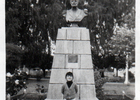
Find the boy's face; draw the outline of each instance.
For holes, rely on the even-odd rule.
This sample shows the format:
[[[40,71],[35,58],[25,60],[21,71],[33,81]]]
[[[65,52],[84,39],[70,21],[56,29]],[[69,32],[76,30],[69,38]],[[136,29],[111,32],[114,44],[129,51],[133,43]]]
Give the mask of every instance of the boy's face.
[[[72,81],[73,80],[73,76],[69,75],[67,75],[66,78],[67,81]]]

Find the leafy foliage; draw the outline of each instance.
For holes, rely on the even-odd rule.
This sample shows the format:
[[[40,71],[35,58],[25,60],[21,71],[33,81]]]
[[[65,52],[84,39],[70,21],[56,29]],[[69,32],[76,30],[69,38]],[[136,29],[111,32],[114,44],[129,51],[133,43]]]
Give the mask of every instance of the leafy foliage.
[[[133,52],[135,49],[135,30],[133,29],[128,29],[125,25],[124,27],[120,27],[116,26],[114,32],[113,36],[112,36],[110,41],[107,43],[111,46],[110,47],[113,51],[111,52],[118,54],[123,54],[124,52],[122,51]]]
[[[57,32],[58,28],[64,27],[68,25],[67,24],[64,17],[63,16],[63,11],[67,9],[70,9],[70,5],[69,0],[11,0],[6,0],[6,42],[8,43],[12,43],[24,46],[27,51],[24,58],[31,59],[29,60],[32,65],[34,60],[35,62],[33,63],[41,63],[34,57],[41,58],[42,61],[42,59],[41,52],[46,50],[44,49],[48,48],[49,50],[48,55],[50,55],[50,44],[50,40],[56,40]],[[91,43],[93,54],[94,54],[93,59],[95,63],[94,63],[96,66],[103,67],[109,66],[109,62],[112,66],[113,59],[117,59],[115,58],[114,57],[114,52],[113,55],[109,55],[109,51],[110,47],[107,45],[112,41],[116,42],[110,38],[115,35],[113,34],[114,30],[114,26],[118,23],[118,26],[122,26],[127,23],[127,27],[130,29],[135,27],[135,0],[114,0],[110,2],[109,0],[86,0],[88,1],[88,5],[84,5],[85,0],[80,0],[79,7],[79,8],[84,9],[88,9],[88,16],[83,19],[79,25],[80,26],[84,26],[88,28],[90,33]],[[98,62],[102,63],[101,65],[97,64]],[[124,58],[120,58],[118,59],[123,59],[124,61]],[[98,56],[101,54],[103,56]],[[28,60],[23,62],[28,62]],[[47,43],[48,47],[46,47]],[[107,63],[104,62],[107,61]]]
[[[13,31],[12,36],[20,34],[20,38],[24,45],[32,41],[27,39],[22,41],[22,39],[25,39],[25,37],[31,38],[32,35],[37,42],[37,35],[41,34],[39,35],[43,38],[41,39],[47,41],[48,37],[48,31],[50,35],[53,40],[57,39],[56,38],[57,33],[57,29],[66,25],[65,19],[62,14],[63,10],[66,9],[70,8],[69,0],[55,0],[57,1],[49,0],[39,0],[38,2],[26,0],[12,1],[6,0],[6,16],[7,34],[7,41],[11,41],[8,38],[8,37],[10,33],[10,29],[14,30]],[[89,28],[91,35],[91,44],[97,48],[98,51],[96,37],[96,35],[99,35],[101,45],[105,43],[105,39],[106,40],[108,41],[113,34],[113,28],[115,23],[117,23],[120,25],[123,23],[130,23],[127,21],[131,18],[135,19],[135,14],[134,9],[135,5],[135,0],[122,0],[124,1],[118,0],[114,0],[110,2],[110,1],[106,0],[102,1],[103,0],[88,0],[88,5],[84,5],[84,0],[81,0],[79,6],[82,9],[87,8],[89,13],[87,18],[81,24],[81,26],[86,26]],[[33,33],[29,33],[29,28],[33,28]],[[126,16],[128,20],[123,20]],[[133,26],[134,24],[134,20],[132,20],[133,22]],[[133,13],[132,15],[131,17],[131,13]],[[17,21],[12,21],[15,20]]]
[[[98,89],[103,87],[101,86],[105,85],[103,84],[107,82],[107,78],[101,78],[101,76],[99,71],[95,71],[94,73],[95,83],[95,87]]]
[[[49,42],[48,39],[49,35],[48,37],[48,33],[54,41],[56,36],[57,30],[60,26],[63,21],[62,14],[62,8],[63,8],[62,4],[59,3],[61,2],[55,2],[52,0],[53,1],[43,0],[44,1],[39,0],[39,2],[29,1],[31,0],[26,0],[12,1],[6,0],[6,36],[7,42],[12,42],[17,43],[20,41],[22,41],[22,45],[26,45],[24,46],[29,47],[33,44],[36,43],[41,43],[46,41]],[[55,19],[54,17],[55,15]]]
[[[6,42],[11,43],[17,44],[23,46],[21,47],[25,47],[25,53],[23,56],[22,64],[24,64],[30,67],[40,66],[43,66],[50,68],[50,64],[48,67],[48,61],[52,61],[49,56],[50,56],[50,48],[48,53],[48,55],[41,52],[45,52],[46,46],[47,43],[49,49],[50,45],[50,41],[49,37],[56,33],[52,32],[53,30],[55,31],[51,23],[54,23],[50,21],[55,21],[56,24],[56,20],[52,19],[53,18],[52,15],[55,14],[56,14],[56,16],[60,14],[59,12],[63,8],[57,3],[52,2],[54,1],[50,1],[46,0],[37,2],[28,0],[16,0],[14,1],[6,0]],[[47,58],[47,62],[45,66],[45,63],[44,63]],[[52,7],[55,10],[53,11],[52,12]],[[59,6],[60,9],[56,8]],[[58,19],[61,19],[59,16],[58,17]],[[58,28],[58,25],[55,25],[55,27],[57,26]],[[56,12],[57,12],[59,13],[55,13]]]
[[[23,88],[27,88],[27,87],[23,80],[18,80],[17,77],[19,76],[15,75],[12,77],[6,77],[6,94],[10,94],[11,96],[15,95]],[[18,81],[18,84],[15,82]]]
[[[125,63],[125,57],[127,52],[129,52],[132,54],[129,54],[129,67],[131,63],[134,62],[135,62],[135,30],[133,29],[129,29],[129,28],[125,26],[123,27],[116,27],[116,29],[113,36],[112,36],[110,41],[108,42],[109,48],[113,51],[111,52],[118,55],[116,59],[116,61],[121,62],[119,61],[124,61]]]
[[[96,90],[96,94],[97,98],[102,98],[103,100],[104,96],[104,95],[102,87],[107,81],[107,78],[101,78],[100,72],[98,71],[94,71],[95,84]]]
[[[22,54],[24,53],[21,49],[21,48],[16,45],[9,43],[7,43],[6,46],[6,71],[9,72],[13,73],[15,68],[16,68],[21,64],[22,58]]]

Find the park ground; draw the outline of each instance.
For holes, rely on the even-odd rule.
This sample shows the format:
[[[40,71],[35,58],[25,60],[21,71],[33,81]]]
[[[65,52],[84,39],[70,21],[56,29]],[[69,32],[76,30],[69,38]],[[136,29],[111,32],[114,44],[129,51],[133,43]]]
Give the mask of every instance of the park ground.
[[[135,84],[134,82],[129,84],[130,85],[126,85],[121,82],[107,82],[103,85],[102,89],[103,87],[103,91],[105,95],[124,95],[132,99],[134,98],[135,94]],[[27,87],[26,94],[37,93],[39,92],[36,91],[37,85],[38,84],[42,86],[43,85],[45,89],[46,92],[48,89],[49,83],[49,79],[47,78],[43,78],[39,81],[36,80],[36,78],[29,78],[27,81]],[[23,94],[23,88],[18,94],[18,95]],[[45,94],[47,95],[47,91]]]

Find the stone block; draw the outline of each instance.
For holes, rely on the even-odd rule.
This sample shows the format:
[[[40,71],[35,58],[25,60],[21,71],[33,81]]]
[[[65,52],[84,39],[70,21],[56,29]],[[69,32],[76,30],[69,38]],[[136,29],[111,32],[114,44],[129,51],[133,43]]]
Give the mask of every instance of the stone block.
[[[62,83],[62,84],[66,82],[65,77],[65,76],[67,72],[72,72],[72,69],[52,69],[51,72],[50,83],[60,83],[58,84]]]
[[[66,29],[58,29],[57,39],[66,39]]]
[[[47,100],[55,100],[53,99],[57,100],[60,99],[58,100],[62,99],[61,100],[63,99],[63,96],[61,92],[62,84],[49,84],[48,92],[47,96]]]
[[[55,53],[57,54],[58,53],[70,53],[71,55],[73,48],[73,41],[69,41],[63,40],[59,41],[61,40],[57,40],[56,43],[56,49]]]
[[[99,100],[96,98],[95,85],[80,85],[80,100]]]
[[[92,62],[91,55],[81,55],[81,68],[89,68],[93,69]]]
[[[93,69],[73,69],[74,79],[74,81],[78,84],[95,84],[94,79],[94,74]]]
[[[64,44],[63,46],[64,42],[65,41],[58,41],[57,39],[56,44],[56,48],[55,53],[63,53],[64,51]]]
[[[77,55],[78,59],[77,57],[77,63],[67,61],[69,60],[69,58],[68,60],[69,56],[72,56],[70,55],[66,55],[66,68],[80,68],[80,55]]]
[[[90,43],[90,41],[74,41],[74,54],[91,54]]]
[[[89,34],[89,30],[87,29],[81,29],[81,40],[90,40]]]
[[[72,29],[67,29],[67,39],[70,40],[80,40],[80,29],[78,28],[74,28]]]
[[[60,54],[62,55],[57,55],[55,54],[53,59],[53,63],[52,68],[64,68],[65,66],[65,55]]]
[[[65,43],[64,41],[65,49],[64,47],[65,53],[70,53],[71,54],[73,50],[73,41],[66,41]]]

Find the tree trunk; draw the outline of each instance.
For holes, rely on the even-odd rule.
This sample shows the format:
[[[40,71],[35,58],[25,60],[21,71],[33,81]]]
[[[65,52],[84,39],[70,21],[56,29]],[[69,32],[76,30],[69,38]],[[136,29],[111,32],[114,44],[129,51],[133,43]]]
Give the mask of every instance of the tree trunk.
[[[101,77],[104,77],[104,71],[102,71]]]
[[[104,71],[102,69],[100,72],[101,77],[104,77]]]
[[[45,68],[41,69],[43,70],[43,77],[45,77],[46,73],[45,72]]]
[[[128,53],[126,56],[126,64],[125,75],[125,79],[124,84],[128,85],[130,83],[129,80],[129,73],[128,66],[129,68],[128,63]]]
[[[50,35],[49,31],[47,31],[48,37],[48,54],[51,55],[51,40],[49,39]]]

